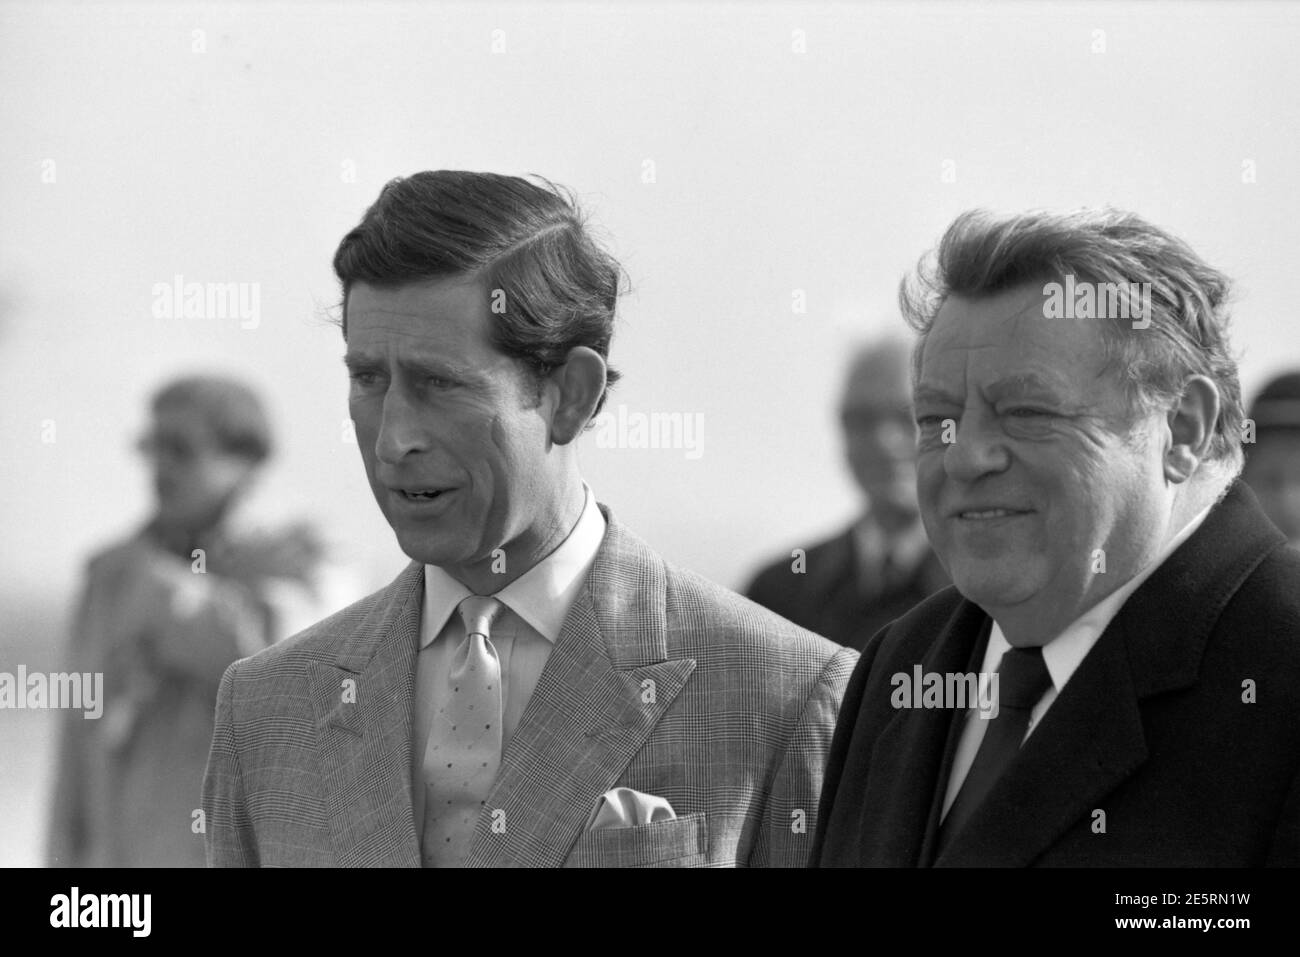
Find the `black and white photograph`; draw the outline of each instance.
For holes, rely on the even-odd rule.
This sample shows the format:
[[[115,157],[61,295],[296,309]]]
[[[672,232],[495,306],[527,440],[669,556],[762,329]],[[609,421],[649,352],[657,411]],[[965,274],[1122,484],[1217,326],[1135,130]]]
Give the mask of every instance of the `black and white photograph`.
[[[44,892],[22,922],[143,939],[177,918],[158,894],[175,887],[235,888],[219,871],[254,867],[298,870],[271,886],[312,890],[309,868],[750,868],[861,873],[779,876],[781,892],[834,887],[960,896],[988,918],[1032,869],[1068,869],[1081,884],[1070,905],[1113,940],[1154,928],[1239,937],[1265,924],[1250,893],[1269,868],[1300,867],[1300,59],[1300,1],[587,2],[22,2],[0,2],[0,531],[0,868],[40,872]],[[474,886],[385,876],[375,887]],[[961,883],[899,871],[984,871]]]

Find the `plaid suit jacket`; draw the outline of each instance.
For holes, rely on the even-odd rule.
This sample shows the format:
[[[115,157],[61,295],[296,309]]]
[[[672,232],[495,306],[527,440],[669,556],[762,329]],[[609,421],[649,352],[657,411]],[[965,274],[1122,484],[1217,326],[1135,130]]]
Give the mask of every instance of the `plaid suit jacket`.
[[[810,851],[823,771],[844,688],[857,656],[700,577],[668,565],[602,507],[608,527],[583,590],[571,611],[508,748],[470,845],[467,866],[803,866]],[[413,562],[392,584],[294,637],[229,667],[222,680],[203,795],[208,863],[213,866],[420,866],[411,795],[411,724],[423,581],[422,566]],[[620,785],[668,799],[677,820],[635,827],[588,831],[586,824],[601,793]]]

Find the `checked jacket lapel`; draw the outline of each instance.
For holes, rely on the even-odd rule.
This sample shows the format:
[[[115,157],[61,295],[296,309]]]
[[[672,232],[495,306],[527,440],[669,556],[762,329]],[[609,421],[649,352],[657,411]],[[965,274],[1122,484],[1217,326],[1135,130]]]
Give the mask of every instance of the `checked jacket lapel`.
[[[559,867],[581,835],[599,796],[614,786],[684,686],[695,667],[695,659],[668,659],[665,617],[665,575],[662,561],[601,506],[608,527],[584,588],[570,612],[503,759],[501,770],[477,823],[465,866]]]
[[[423,581],[423,566],[414,561],[389,587],[389,596],[364,621],[344,635],[334,661],[312,661],[308,665],[327,815],[338,866],[420,866],[420,854],[414,826],[411,792],[411,721]]]
[[[685,685],[695,666],[695,659],[668,659],[665,614],[666,585],[663,562],[601,505],[608,527],[584,588],[570,612],[503,759],[500,772],[477,823],[465,866],[559,866],[582,833],[599,796],[613,787]],[[339,866],[421,866],[411,793],[411,750],[415,668],[419,639],[424,568],[414,561],[388,588],[388,596],[360,623],[341,633],[334,660],[313,661],[307,665],[332,842]]]

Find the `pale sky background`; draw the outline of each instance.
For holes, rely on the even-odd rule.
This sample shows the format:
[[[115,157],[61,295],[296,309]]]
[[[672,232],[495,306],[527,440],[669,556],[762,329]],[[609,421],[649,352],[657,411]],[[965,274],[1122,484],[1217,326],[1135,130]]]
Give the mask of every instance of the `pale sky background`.
[[[342,440],[347,411],[341,335],[323,317],[339,295],[329,265],[336,245],[390,177],[438,167],[541,174],[575,189],[632,278],[610,357],[624,375],[611,407],[704,416],[702,451],[599,448],[584,438],[583,469],[599,498],[670,560],[738,588],[759,563],[836,530],[858,506],[842,462],[833,407],[849,347],[900,325],[894,304],[897,281],[962,209],[1112,204],[1133,209],[1184,238],[1238,281],[1234,339],[1248,396],[1271,374],[1300,363],[1291,287],[1300,240],[1300,5],[1291,3],[885,4],[612,2],[598,5],[546,3],[0,4],[0,531],[0,670],[53,667],[87,553],[136,528],[150,504],[145,472],[132,449],[150,393],[169,375],[200,369],[236,372],[264,393],[281,445],[252,510],[269,522],[315,517],[365,584],[378,587],[406,563],[369,493],[355,446]],[[0,712],[0,865],[39,861],[54,714]],[[261,324],[245,330],[237,319],[154,319],[152,288],[180,274],[188,281],[258,283]]]

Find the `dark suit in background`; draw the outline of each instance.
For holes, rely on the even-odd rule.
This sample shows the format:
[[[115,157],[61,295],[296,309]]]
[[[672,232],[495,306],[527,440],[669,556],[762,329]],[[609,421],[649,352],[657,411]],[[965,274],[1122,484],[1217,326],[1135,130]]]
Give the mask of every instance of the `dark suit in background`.
[[[861,651],[877,631],[950,582],[933,551],[925,543],[910,565],[902,562],[870,570],[856,541],[856,528],[851,528],[806,550],[804,573],[793,571],[794,558],[779,560],[763,569],[746,590],[747,597],[795,623],[847,647]]]
[[[861,347],[849,365],[839,409],[846,463],[862,495],[863,515],[843,533],[813,546],[797,559],[791,552],[762,569],[746,590],[747,597],[803,627],[859,651],[878,630],[950,581],[927,542],[916,497],[916,432],[910,405],[910,346],[901,339],[891,338]]]
[[[1290,541],[1292,547],[1300,548],[1300,371],[1293,371],[1276,377],[1264,386],[1249,409],[1248,415],[1256,429],[1255,441],[1246,446],[1246,461],[1241,477],[1257,496],[1265,513]]]

